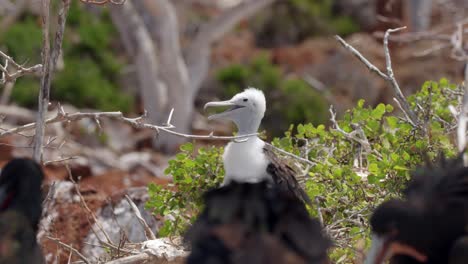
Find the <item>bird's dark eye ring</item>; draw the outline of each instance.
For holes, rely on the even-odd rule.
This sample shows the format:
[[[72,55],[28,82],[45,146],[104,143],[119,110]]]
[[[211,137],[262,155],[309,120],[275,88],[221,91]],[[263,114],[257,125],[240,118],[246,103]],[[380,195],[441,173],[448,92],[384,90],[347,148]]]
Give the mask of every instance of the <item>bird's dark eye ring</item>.
[[[247,102],[249,100],[246,98],[242,100],[245,102]]]

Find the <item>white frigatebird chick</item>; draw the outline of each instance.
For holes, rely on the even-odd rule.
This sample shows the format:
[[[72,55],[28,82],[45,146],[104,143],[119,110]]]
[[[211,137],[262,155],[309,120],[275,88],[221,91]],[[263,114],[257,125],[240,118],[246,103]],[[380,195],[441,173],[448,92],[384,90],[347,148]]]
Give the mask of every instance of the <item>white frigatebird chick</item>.
[[[38,264],[45,263],[41,250],[36,241],[36,235],[42,211],[42,195],[41,186],[44,176],[40,166],[32,160],[28,159],[12,159],[2,170],[0,176],[0,263],[23,264]]]
[[[389,259],[391,264],[410,264],[415,263],[438,264],[442,263],[455,264],[468,263],[468,168],[464,167],[462,158],[448,160],[443,159],[437,167],[429,165],[418,169],[413,172],[412,177],[405,190],[403,199],[392,199],[381,204],[374,212],[370,220],[373,236],[372,245],[367,257],[366,264],[380,264]]]
[[[207,192],[204,196],[205,205],[204,209],[195,222],[189,229],[185,236],[185,241],[191,245],[191,253],[187,259],[186,264],[307,264],[324,264],[328,261],[327,250],[331,244],[330,240],[322,233],[321,226],[318,221],[310,217],[303,202],[291,193],[282,190],[276,186],[269,186],[265,180],[257,183],[238,183],[232,180],[229,184]]]
[[[283,189],[293,193],[300,199],[309,204],[311,203],[308,196],[298,183],[295,177],[296,173],[293,169],[275,155],[271,147],[256,135],[240,140],[230,142],[225,148],[223,156],[223,160],[225,172],[224,185],[233,180],[240,182],[256,183],[265,180],[278,186]],[[248,88],[226,101],[210,102],[205,105],[205,109],[209,107],[230,107],[225,111],[208,117],[209,120],[216,119],[226,119],[234,122],[238,129],[237,136],[254,134],[257,133],[266,109],[266,101],[263,92],[254,88]]]

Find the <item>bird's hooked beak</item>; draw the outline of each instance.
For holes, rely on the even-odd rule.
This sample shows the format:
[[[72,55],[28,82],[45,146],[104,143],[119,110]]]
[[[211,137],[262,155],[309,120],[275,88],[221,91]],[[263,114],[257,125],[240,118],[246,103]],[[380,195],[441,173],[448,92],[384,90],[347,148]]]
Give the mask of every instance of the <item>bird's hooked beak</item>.
[[[379,236],[374,234],[372,237],[371,247],[367,255],[366,259],[365,264],[381,264],[395,255],[404,255],[409,256],[413,258],[418,261],[423,263],[427,261],[427,256],[423,254],[411,246],[403,244],[393,240],[389,237],[383,236]]]
[[[230,100],[226,100],[228,101],[209,102],[205,104],[204,108],[205,110],[210,107],[224,107],[228,106],[229,108],[223,112],[211,115],[208,118],[208,120],[218,119],[221,118],[225,118],[229,116],[233,110],[234,110],[245,107],[246,106],[239,105]]]

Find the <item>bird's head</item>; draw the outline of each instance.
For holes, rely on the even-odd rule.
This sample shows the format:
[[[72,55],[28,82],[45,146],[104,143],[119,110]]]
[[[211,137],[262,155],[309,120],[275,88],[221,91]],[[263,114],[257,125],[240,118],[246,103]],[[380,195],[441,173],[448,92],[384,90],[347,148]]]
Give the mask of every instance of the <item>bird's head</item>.
[[[258,128],[266,110],[266,101],[263,92],[254,88],[247,88],[242,92],[233,96],[230,100],[213,102],[208,102],[204,107],[205,109],[209,107],[230,107],[223,112],[212,115],[208,117],[209,120],[218,119],[226,119],[235,123],[239,130],[239,132],[253,133],[257,132]]]
[[[382,203],[374,212],[370,220],[372,231],[372,241],[371,248],[368,253],[365,264],[380,264],[396,255],[401,255],[409,257],[422,263],[427,260],[427,256],[420,249],[415,247],[418,243],[415,239],[423,238],[424,232],[430,232],[424,228],[421,222],[420,214],[417,209],[411,206],[404,200],[393,199]]]

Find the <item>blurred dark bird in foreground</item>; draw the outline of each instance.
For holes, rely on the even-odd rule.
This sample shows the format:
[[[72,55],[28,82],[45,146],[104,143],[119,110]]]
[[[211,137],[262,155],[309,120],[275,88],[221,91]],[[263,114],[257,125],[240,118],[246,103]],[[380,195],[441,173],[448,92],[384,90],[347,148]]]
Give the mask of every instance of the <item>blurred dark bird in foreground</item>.
[[[40,248],[37,243],[36,236],[38,225],[42,211],[42,197],[41,186],[44,175],[39,165],[33,161],[28,159],[14,159],[7,164],[1,172],[0,179],[0,264],[7,263],[13,264],[17,263],[34,264],[44,263],[44,258]]]
[[[330,240],[323,235],[319,221],[310,217],[302,201],[293,194],[283,191],[275,187],[268,187],[265,181],[257,183],[238,183],[232,180],[231,183],[218,189],[207,192],[204,197],[205,203],[205,208],[196,221],[186,234],[185,239],[191,246],[191,253],[187,259],[188,264],[201,264],[205,263],[216,264],[262,264],[272,264],[327,263],[327,250],[331,244]]]
[[[373,234],[373,242],[365,264],[372,264],[383,263],[388,258],[392,264],[416,263],[437,264],[444,263],[455,264],[468,263],[468,168],[464,167],[461,157],[457,159],[449,160],[443,159],[437,167],[429,165],[418,169],[413,173],[412,178],[404,192],[404,199],[392,199],[381,204],[374,212],[370,221]]]
[[[231,142],[225,147],[223,155],[223,161],[225,172],[225,176],[223,185],[227,184],[231,181],[255,183],[266,180],[277,187],[295,194],[300,199],[310,205],[311,201],[296,179],[296,175],[295,171],[276,155],[271,146],[254,134],[258,132],[258,130],[266,109],[266,100],[262,91],[255,88],[248,88],[226,101],[207,102],[203,108],[214,107],[230,107],[221,113],[213,114],[208,117],[209,120],[218,119],[222,119],[229,120],[235,123],[238,129],[238,136],[252,135],[249,137]]]

